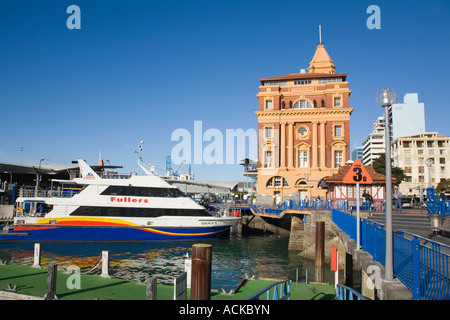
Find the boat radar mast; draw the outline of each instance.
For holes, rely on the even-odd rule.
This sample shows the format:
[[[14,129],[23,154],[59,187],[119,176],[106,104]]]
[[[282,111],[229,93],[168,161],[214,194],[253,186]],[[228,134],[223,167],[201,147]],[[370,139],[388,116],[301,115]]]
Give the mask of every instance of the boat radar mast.
[[[160,174],[154,170],[156,165],[149,165],[143,162],[141,154],[142,150],[142,146],[144,142],[145,141],[141,140],[138,147],[138,150],[135,151],[135,153],[138,153],[138,164],[147,175],[156,175],[160,176]]]

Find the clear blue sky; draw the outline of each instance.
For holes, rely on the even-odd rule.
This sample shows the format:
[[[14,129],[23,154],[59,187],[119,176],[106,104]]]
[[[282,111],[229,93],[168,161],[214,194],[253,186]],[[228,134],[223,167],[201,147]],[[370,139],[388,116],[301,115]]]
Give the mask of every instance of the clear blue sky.
[[[391,87],[396,91],[400,102],[406,93],[419,92],[419,102],[425,103],[426,129],[449,136],[448,72],[450,68],[449,51],[450,1],[286,1],[218,0],[98,1],[72,0],[68,1],[3,1],[0,7],[0,92],[1,128],[0,161],[20,162],[23,145],[22,162],[36,163],[42,158],[50,158],[49,163],[68,163],[80,157],[91,163],[97,163],[99,151],[113,164],[125,165],[124,171],[138,171],[136,151],[139,140],[144,140],[144,160],[157,165],[160,172],[165,171],[165,158],[176,144],[170,140],[171,134],[177,127],[193,131],[194,120],[203,120],[203,130],[214,128],[221,130],[257,128],[256,110],[259,79],[292,73],[308,67],[318,42],[318,22],[322,24],[322,39],[339,73],[346,73],[351,91],[350,104],[354,109],[351,119],[351,148],[359,146],[372,129],[372,123],[384,112],[375,102],[375,94],[380,88]],[[242,179],[242,167],[238,165],[193,165],[196,179]],[[381,30],[370,30],[366,27],[367,7],[373,3],[381,8]],[[69,30],[66,25],[68,5],[77,4],[81,10],[81,30]]]

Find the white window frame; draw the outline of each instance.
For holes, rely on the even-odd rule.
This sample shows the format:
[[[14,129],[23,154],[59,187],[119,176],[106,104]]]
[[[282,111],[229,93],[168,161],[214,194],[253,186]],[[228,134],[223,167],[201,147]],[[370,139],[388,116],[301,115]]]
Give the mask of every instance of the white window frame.
[[[343,126],[341,125],[335,125],[334,128],[334,136],[337,137],[342,137],[343,135]]]
[[[334,106],[337,107],[341,107],[342,105],[342,101],[341,97],[334,97]]]
[[[334,167],[337,168],[343,165],[343,151],[339,150],[335,150],[334,153]]]
[[[271,168],[273,166],[272,151],[270,150],[266,150],[264,156],[264,167],[267,168]]]
[[[309,101],[305,99],[300,99],[294,103],[293,109],[308,109],[313,108],[313,106],[310,101]]]
[[[301,168],[308,168],[309,164],[309,154],[307,150],[299,150],[298,153],[298,167]]]

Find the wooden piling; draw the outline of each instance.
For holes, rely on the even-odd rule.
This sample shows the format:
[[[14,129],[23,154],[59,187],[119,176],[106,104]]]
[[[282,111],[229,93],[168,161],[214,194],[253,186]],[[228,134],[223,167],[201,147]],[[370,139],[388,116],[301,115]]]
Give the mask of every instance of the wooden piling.
[[[211,294],[211,277],[212,255],[212,245],[206,244],[196,244],[192,246],[192,263],[191,286],[191,300],[210,300]]]
[[[353,258],[352,254],[346,252],[345,255],[345,260],[344,279],[344,285],[349,287],[353,287]]]
[[[325,234],[325,221],[316,221],[316,225],[315,258],[315,276],[316,282],[320,283],[324,281],[324,256]]]
[[[147,277],[146,286],[146,300],[157,300],[157,279],[153,277]]]
[[[47,285],[46,293],[44,297],[45,300],[51,300],[58,299],[56,295],[56,291],[57,271],[57,266],[54,262],[48,266]]]

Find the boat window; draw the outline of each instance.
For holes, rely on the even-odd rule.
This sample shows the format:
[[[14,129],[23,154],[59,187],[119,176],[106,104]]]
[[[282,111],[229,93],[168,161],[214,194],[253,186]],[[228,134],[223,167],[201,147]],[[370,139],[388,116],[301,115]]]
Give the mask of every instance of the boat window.
[[[109,186],[106,190],[101,193],[101,195],[115,195],[128,196],[151,197],[169,197],[173,198],[178,197],[186,197],[179,189],[175,188],[150,188],[140,187],[118,186]]]
[[[205,210],[199,209],[178,209],[156,208],[136,208],[114,207],[103,207],[83,206],[76,209],[70,216],[103,216],[126,217],[148,217],[171,216],[211,216],[209,212]]]

